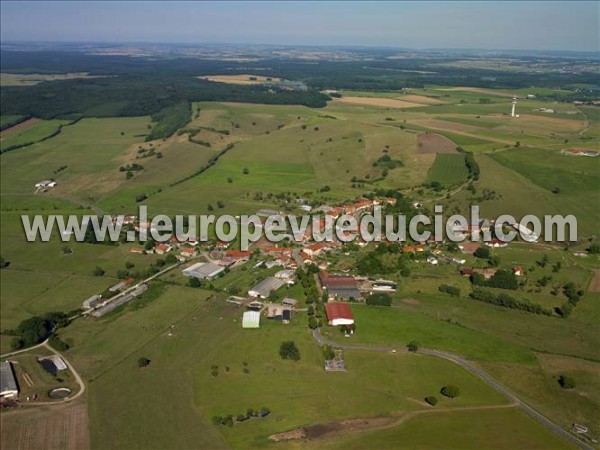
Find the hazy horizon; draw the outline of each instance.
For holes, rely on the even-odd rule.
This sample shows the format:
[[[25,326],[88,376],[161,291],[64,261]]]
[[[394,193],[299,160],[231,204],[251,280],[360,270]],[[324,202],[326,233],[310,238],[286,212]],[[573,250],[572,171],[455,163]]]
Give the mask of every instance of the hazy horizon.
[[[1,1],[1,38],[2,42],[111,43],[259,45],[375,47],[417,49],[568,51],[597,52],[600,48],[600,4],[596,2],[283,2],[79,2],[50,1],[45,2]]]

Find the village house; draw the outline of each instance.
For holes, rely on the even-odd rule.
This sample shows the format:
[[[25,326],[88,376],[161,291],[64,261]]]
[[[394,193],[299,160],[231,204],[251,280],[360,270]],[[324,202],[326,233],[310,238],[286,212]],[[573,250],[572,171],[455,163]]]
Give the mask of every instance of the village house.
[[[411,253],[422,252],[426,249],[424,244],[416,244],[414,245],[406,246],[402,248],[402,252],[405,253]]]
[[[249,259],[251,257],[252,253],[253,252],[248,251],[236,250],[229,250],[225,252],[225,257],[235,260]]]
[[[508,246],[508,243],[498,239],[493,239],[485,243],[485,245],[489,247],[496,248],[503,248]]]
[[[322,242],[318,242],[310,245],[303,250],[305,253],[311,257],[313,257],[317,256],[328,249],[328,245],[326,243]]]
[[[195,248],[185,247],[180,250],[181,257],[182,256],[188,258],[192,257],[196,255],[196,250]]]
[[[154,251],[156,254],[161,255],[169,252],[172,250],[172,246],[164,243],[162,243],[155,245],[154,250]]]

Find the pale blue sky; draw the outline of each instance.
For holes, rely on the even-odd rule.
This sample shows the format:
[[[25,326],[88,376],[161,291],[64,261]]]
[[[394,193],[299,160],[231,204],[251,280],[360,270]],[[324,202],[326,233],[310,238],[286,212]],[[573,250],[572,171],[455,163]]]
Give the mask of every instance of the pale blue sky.
[[[1,40],[130,42],[201,43],[244,43],[330,45],[359,45],[422,48],[464,48],[574,50],[598,51],[600,43],[599,29],[600,15],[600,2],[441,2],[177,2],[151,2],[39,1],[35,2],[1,0]]]

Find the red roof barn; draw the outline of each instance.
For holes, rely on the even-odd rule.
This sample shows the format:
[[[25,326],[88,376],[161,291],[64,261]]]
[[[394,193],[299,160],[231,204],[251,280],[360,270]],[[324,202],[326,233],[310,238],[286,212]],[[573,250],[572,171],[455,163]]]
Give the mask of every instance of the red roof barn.
[[[328,320],[329,325],[337,326],[338,325],[350,325],[354,324],[354,319],[352,311],[348,303],[340,302],[330,302],[325,304],[325,308]]]

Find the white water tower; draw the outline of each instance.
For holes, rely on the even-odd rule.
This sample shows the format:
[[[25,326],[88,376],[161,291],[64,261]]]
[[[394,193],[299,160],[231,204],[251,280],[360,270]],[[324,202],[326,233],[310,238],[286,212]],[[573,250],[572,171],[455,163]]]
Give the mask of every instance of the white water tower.
[[[517,102],[517,98],[515,95],[512,100],[512,106],[511,117],[515,117],[515,111]]]

